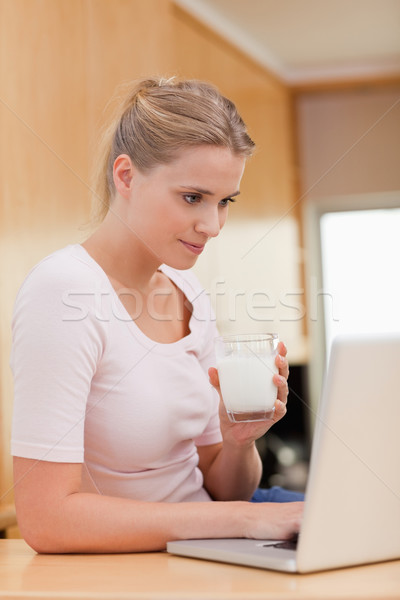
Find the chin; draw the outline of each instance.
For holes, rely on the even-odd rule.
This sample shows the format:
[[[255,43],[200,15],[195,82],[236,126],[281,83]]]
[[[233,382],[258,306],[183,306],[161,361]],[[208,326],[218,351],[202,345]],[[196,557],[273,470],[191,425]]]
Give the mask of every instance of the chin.
[[[168,266],[177,270],[186,270],[190,269],[196,264],[197,260],[198,257],[194,257],[190,259],[186,258],[184,259],[180,258],[180,259],[171,257],[170,261],[167,258],[164,262],[164,264]]]

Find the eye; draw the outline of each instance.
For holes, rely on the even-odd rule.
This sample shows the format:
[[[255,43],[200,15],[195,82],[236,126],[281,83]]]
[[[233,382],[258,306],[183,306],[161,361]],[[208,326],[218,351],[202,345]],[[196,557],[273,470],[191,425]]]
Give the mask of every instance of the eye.
[[[220,206],[225,207],[230,203],[232,203],[236,201],[234,198],[230,197],[228,198],[226,198],[220,201]]]
[[[184,194],[183,197],[185,201],[189,204],[195,204],[200,201],[201,197],[200,195],[196,194]]]

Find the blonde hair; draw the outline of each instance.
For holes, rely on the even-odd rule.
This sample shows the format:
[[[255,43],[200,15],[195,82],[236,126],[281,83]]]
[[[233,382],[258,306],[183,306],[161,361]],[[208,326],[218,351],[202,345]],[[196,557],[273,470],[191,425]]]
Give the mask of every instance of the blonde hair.
[[[94,191],[94,219],[99,222],[105,217],[115,190],[113,179],[113,167],[115,159],[122,154],[127,154],[138,169],[145,172],[158,165],[170,163],[184,147],[206,144],[227,147],[236,155],[247,157],[251,156],[255,145],[248,134],[245,125],[232,101],[221,95],[217,88],[206,82],[195,80],[179,80],[174,77],[169,79],[161,78],[154,78],[137,81],[130,85],[129,90],[111,122],[104,131],[96,162],[93,185]]]

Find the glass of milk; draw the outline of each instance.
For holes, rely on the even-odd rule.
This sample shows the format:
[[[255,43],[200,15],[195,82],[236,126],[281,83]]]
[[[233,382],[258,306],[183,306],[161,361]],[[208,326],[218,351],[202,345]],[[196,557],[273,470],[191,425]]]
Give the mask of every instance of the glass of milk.
[[[222,396],[229,418],[233,422],[256,421],[272,418],[277,397],[277,389],[272,380],[274,374],[279,372],[275,360],[279,340],[277,334],[271,333],[264,334],[243,334],[222,336],[216,339],[215,347],[218,371]]]

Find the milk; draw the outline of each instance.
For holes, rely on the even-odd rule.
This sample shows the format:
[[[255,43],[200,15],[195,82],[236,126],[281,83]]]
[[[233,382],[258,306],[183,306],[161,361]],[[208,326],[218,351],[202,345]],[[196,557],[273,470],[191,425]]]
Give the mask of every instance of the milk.
[[[234,355],[217,358],[217,365],[223,399],[228,413],[259,413],[272,410],[277,398],[277,388],[272,381],[273,375],[278,372],[275,362],[276,353],[272,352],[260,355],[253,354],[247,355]]]

